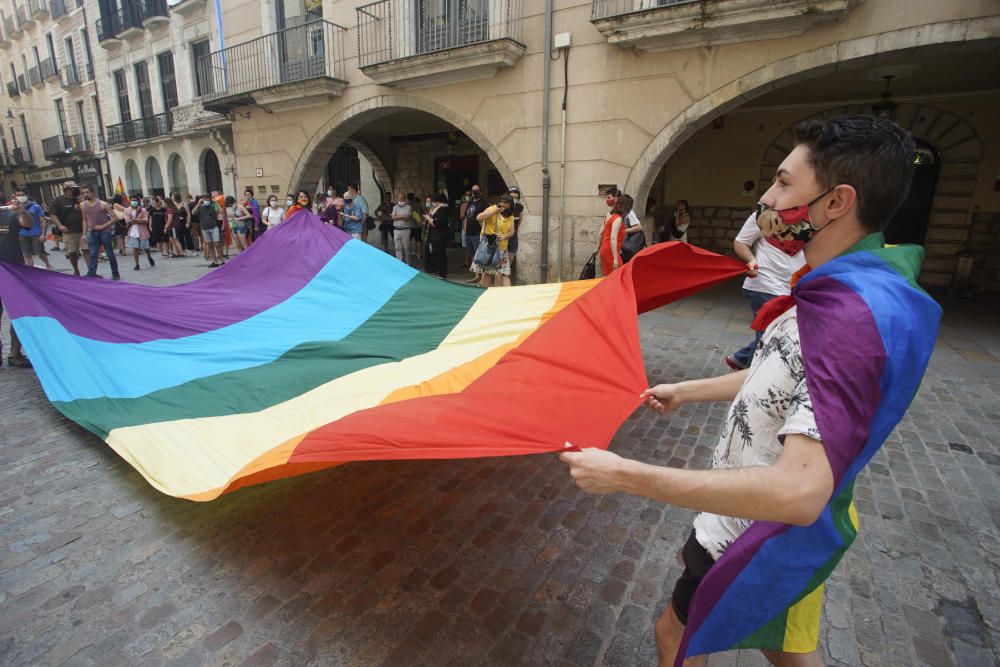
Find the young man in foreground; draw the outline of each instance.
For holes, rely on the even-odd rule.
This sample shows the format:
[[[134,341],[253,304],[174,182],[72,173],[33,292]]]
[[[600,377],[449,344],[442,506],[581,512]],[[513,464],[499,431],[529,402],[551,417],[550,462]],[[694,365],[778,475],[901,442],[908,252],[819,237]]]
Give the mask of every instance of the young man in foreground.
[[[643,394],[649,407],[664,414],[690,402],[733,400],[710,471],[677,469],[639,463],[596,448],[561,454],[580,488],[593,493],[629,492],[700,512],[682,553],[686,569],[674,587],[671,603],[655,626],[660,665],[704,665],[704,654],[732,648],[760,647],[772,665],[821,666],[817,647],[824,581],[857,534],[857,516],[851,501],[854,478],[900,420],[917,389],[933,348],[941,309],[915,283],[923,250],[918,247],[883,248],[882,230],[906,196],[911,178],[914,147],[912,137],[896,124],[868,116],[804,122],[795,129],[795,147],[778,169],[774,183],[761,199],[761,219],[773,221],[763,231],[804,241],[809,270],[787,296],[763,308],[754,325],[766,328],[749,369],[717,378],[654,386]]]

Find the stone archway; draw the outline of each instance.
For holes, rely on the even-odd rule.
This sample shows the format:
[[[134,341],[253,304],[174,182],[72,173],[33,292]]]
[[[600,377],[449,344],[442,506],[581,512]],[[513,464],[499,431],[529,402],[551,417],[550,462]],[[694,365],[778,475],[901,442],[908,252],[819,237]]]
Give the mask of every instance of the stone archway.
[[[961,47],[977,40],[995,39],[998,21],[979,19],[962,19],[953,21],[910,27],[861,38],[846,40],[803,52],[765,65],[733,80],[699,99],[668,123],[653,139],[633,166],[626,180],[625,190],[633,194],[641,213],[657,175],[667,161],[681,145],[714,119],[768,92],[796,83],[834,73],[839,70],[862,66],[870,59],[881,54],[937,45],[952,44]]]
[[[290,181],[290,189],[314,187],[321,177],[326,164],[326,158],[342,144],[349,140],[352,134],[376,118],[400,111],[422,111],[436,116],[449,123],[462,132],[480,147],[508,185],[517,182],[513,173],[496,148],[483,133],[464,117],[445,107],[423,98],[403,95],[381,95],[354,104],[336,114],[315,132],[307,144],[292,173]]]
[[[183,159],[178,153],[173,153],[168,157],[167,167],[170,191],[179,193],[183,195],[189,194],[186,169]]]
[[[353,148],[370,164],[375,173],[375,179],[384,187],[386,192],[393,192],[392,181],[391,176],[383,160],[380,155],[365,143],[352,138],[344,141],[344,143]]]
[[[139,170],[134,160],[128,159],[125,164],[124,173],[125,171],[125,181],[126,193],[130,196],[135,194],[139,194],[143,192],[143,186]]]
[[[969,222],[967,215],[979,172],[983,153],[982,141],[973,126],[956,114],[930,106],[911,103],[901,103],[897,108],[894,120],[917,139],[932,145],[938,152],[941,163],[932,203],[925,245],[926,255],[920,278],[921,283],[931,286],[945,286],[949,284],[957,261],[955,255],[961,248]],[[793,148],[792,126],[778,134],[766,150],[762,159],[757,194],[766,191],[779,164]],[[800,120],[827,118],[870,113],[870,107],[862,105],[850,105],[828,109]]]

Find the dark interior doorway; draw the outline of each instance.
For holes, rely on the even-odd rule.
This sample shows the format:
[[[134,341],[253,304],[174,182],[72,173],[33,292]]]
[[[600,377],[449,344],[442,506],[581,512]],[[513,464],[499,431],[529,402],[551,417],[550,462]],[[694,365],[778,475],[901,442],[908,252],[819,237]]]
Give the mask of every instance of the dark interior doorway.
[[[206,188],[206,193],[210,193],[213,191],[223,192],[222,177],[221,170],[218,158],[216,154],[212,149],[206,151],[203,162],[203,170]]]
[[[348,183],[360,183],[360,162],[358,150],[346,144],[342,144],[328,161],[326,172],[326,181],[328,185],[333,187],[338,193],[343,194],[346,189]]]
[[[940,160],[938,152],[928,143],[918,140],[914,163],[915,168],[909,194],[889,223],[885,231],[886,242],[890,244],[923,244],[925,240],[940,168]]]

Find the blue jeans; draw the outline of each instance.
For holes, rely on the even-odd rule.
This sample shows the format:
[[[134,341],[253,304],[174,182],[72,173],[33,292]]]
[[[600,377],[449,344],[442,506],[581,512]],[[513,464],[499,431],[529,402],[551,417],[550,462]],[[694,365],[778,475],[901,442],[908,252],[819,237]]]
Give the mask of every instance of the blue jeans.
[[[113,232],[110,228],[102,231],[89,230],[87,236],[87,242],[89,247],[90,255],[87,275],[92,277],[97,275],[98,258],[100,246],[104,246],[111,268],[113,277],[119,276],[119,270],[117,261],[112,244]]]
[[[754,355],[757,346],[762,336],[762,332],[756,332],[754,340],[733,354],[732,356],[735,361],[745,367],[749,367]],[[775,295],[751,290],[743,289],[743,294],[748,301],[754,318],[756,318],[758,312],[763,305],[779,295]]]
[[[480,234],[463,234],[465,242],[465,248],[466,257],[470,265],[471,265],[473,257],[478,247],[480,238]]]

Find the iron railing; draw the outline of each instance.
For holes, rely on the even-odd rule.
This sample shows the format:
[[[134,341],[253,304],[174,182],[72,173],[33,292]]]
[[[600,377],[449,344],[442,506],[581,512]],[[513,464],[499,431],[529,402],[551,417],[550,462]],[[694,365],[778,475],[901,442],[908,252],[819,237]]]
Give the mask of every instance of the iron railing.
[[[118,39],[117,34],[120,30],[117,15],[113,15],[108,17],[103,17],[97,20],[95,24],[96,31],[99,42]]]
[[[30,93],[32,89],[29,81],[26,74],[18,74],[17,79],[18,87],[21,93]]]
[[[172,114],[167,112],[106,127],[106,146],[112,146],[129,142],[165,136],[171,132],[173,125]]]
[[[299,26],[289,28],[211,53],[199,59],[197,74],[202,85],[201,101],[209,101],[248,93],[292,82],[324,77],[344,80],[344,40],[346,31],[343,27],[325,20],[314,20]]]
[[[142,18],[144,21],[159,17],[169,19],[169,14],[166,0],[143,0],[141,7]]]
[[[92,145],[87,135],[83,134],[75,134],[71,135],[59,135],[43,139],[42,144],[43,154],[46,159],[51,159],[69,156],[80,153],[89,153],[92,149]]]
[[[65,88],[72,88],[80,85],[81,81],[76,66],[72,63],[67,63],[62,70],[61,86]]]
[[[33,157],[30,148],[26,147],[15,147],[12,152],[15,165],[29,165],[33,164]]]
[[[49,4],[51,17],[57,19],[68,14],[68,9],[65,0],[50,0]]]
[[[6,39],[11,39],[15,36],[19,36],[21,34],[15,30],[15,21],[10,17],[5,16],[3,19],[3,28]]]
[[[42,79],[44,81],[60,75],[55,62],[52,58],[48,58],[41,61],[39,68],[39,72]]]
[[[28,24],[34,20],[31,18],[24,5],[15,5],[15,12],[16,26],[18,30],[22,29]]]
[[[27,2],[28,10],[31,15],[36,18],[43,18],[44,16],[49,14],[48,6],[45,0],[26,0]]]
[[[118,34],[131,29],[143,30],[143,18],[144,10],[143,3],[135,2],[125,2],[121,8],[117,11],[118,25]]]
[[[428,0],[418,0],[412,3],[405,0],[381,0],[357,8],[359,63],[361,68],[395,60],[494,40],[509,39],[520,42],[522,38],[522,0],[471,0],[461,3],[445,3],[442,11],[441,4]]]
[[[17,82],[15,81],[11,81],[6,84],[7,92],[9,97],[14,98],[19,97],[20,93]]]
[[[33,86],[38,86],[42,84],[42,80],[39,67],[38,66],[30,67],[27,73],[28,77],[28,82]]]
[[[599,20],[668,6],[696,2],[700,0],[592,0],[592,11],[591,20]]]

